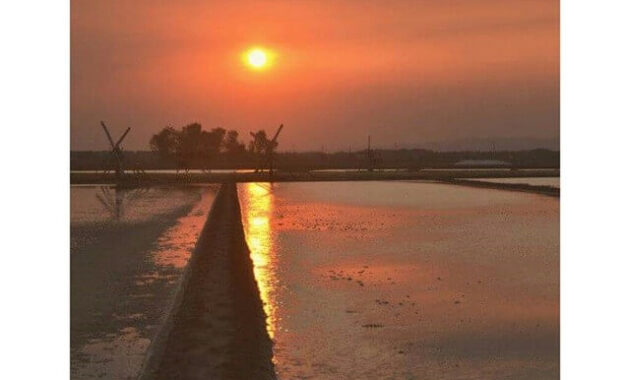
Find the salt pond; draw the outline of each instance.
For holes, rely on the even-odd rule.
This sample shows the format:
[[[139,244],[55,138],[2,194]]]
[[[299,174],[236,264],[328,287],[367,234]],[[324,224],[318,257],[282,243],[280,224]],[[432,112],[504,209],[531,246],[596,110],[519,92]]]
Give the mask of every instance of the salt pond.
[[[268,320],[268,330],[274,341],[274,361],[280,379],[310,378],[328,379],[550,379],[559,377],[559,199],[523,193],[428,183],[390,182],[313,183],[241,184],[239,190],[245,231]]]
[[[72,186],[71,191],[71,371],[73,379],[135,379],[141,367],[147,349],[169,310],[178,282],[211,206],[217,187],[193,187],[122,190],[107,186]]]
[[[559,199],[517,192],[420,182],[305,182],[301,183],[249,183],[238,185],[245,232],[265,309],[268,331],[274,342],[274,362],[280,379],[308,378],[325,379],[549,379],[559,377],[559,333]],[[132,379],[137,375],[148,347],[170,307],[179,280],[212,203],[217,187],[152,188],[148,190],[116,191],[112,187],[79,187],[71,189],[71,362],[73,379]]]

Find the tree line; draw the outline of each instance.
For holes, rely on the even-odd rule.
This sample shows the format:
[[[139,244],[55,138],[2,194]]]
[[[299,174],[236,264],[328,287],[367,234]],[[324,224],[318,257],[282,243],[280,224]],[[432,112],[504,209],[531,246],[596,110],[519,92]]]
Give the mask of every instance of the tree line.
[[[192,123],[182,127],[178,130],[172,127],[166,127],[152,137],[149,144],[152,151],[157,153],[163,160],[173,163],[177,169],[188,170],[192,168],[203,168],[210,169],[212,165],[220,154],[236,160],[248,155],[262,154],[271,143],[264,130],[260,130],[252,134],[252,139],[247,146],[239,139],[239,133],[234,130],[226,130],[222,128],[214,128],[208,131],[203,129],[200,123]]]
[[[421,149],[379,149],[378,152],[382,160],[379,167],[384,168],[414,169],[423,168],[451,168],[457,161],[475,159],[483,160],[490,159],[508,161],[520,168],[560,168],[560,152],[543,149],[520,151],[499,151],[493,152],[467,151],[440,152]],[[368,164],[365,150],[360,151],[322,152],[279,152],[275,154],[275,166],[280,170],[295,171],[326,169],[365,169]],[[155,151],[124,151],[125,169],[158,170],[156,169],[179,169],[173,159],[166,159]],[[244,153],[230,156],[224,152],[220,153],[210,162],[194,165],[189,169],[254,169],[258,162],[258,157],[250,152],[248,144]],[[70,156],[70,165],[72,170],[95,170],[112,169],[111,160],[111,151],[71,151]]]

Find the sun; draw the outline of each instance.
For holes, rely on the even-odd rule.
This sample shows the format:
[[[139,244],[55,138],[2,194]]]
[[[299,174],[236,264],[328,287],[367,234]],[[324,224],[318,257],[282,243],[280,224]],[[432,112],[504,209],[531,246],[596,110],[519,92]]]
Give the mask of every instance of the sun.
[[[252,49],[248,54],[248,61],[250,65],[256,68],[260,68],[264,66],[267,62],[267,56],[264,51],[263,51],[259,49]]]
[[[260,70],[265,68],[269,66],[271,62],[272,54],[267,50],[262,48],[256,47],[257,48],[252,48],[246,51],[243,56],[246,65],[255,70]]]

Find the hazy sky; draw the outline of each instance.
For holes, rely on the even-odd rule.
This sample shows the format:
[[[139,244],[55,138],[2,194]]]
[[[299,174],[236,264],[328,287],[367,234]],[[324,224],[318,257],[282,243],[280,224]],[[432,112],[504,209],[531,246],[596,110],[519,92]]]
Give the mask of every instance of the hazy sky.
[[[238,130],[245,139],[249,131],[263,128],[269,131],[284,123],[279,150],[364,148],[368,133],[379,146],[418,145],[430,141],[477,137],[557,137],[559,133],[559,5],[557,0],[405,0],[374,1],[364,0],[328,1],[316,0],[220,1],[182,0],[71,0],[71,148],[75,150],[106,149],[108,143],[98,123],[103,119],[118,136],[128,126],[133,128],[124,145],[125,149],[148,149],[149,137],[167,125],[178,127],[197,120],[206,128],[220,127]],[[240,55],[252,46],[263,46],[277,55],[272,65],[263,71],[254,71],[244,65]]]

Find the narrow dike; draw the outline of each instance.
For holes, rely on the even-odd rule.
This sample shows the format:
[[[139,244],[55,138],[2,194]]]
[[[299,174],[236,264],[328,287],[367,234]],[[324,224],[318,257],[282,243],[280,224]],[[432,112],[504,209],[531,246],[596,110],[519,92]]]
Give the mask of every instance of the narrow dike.
[[[517,191],[545,195],[553,197],[560,197],[560,190],[561,189],[549,186],[538,186],[519,183],[511,183],[485,182],[472,178],[468,179],[442,179],[438,181],[449,184],[473,187],[494,189],[501,190]]]
[[[244,235],[235,183],[222,184],[188,265],[172,310],[161,331],[153,342],[146,359],[139,380],[184,379],[249,379],[271,380],[276,378],[272,362],[272,344],[265,327],[265,316]]]

